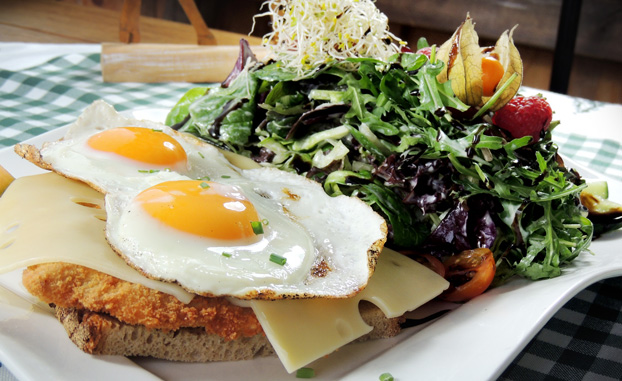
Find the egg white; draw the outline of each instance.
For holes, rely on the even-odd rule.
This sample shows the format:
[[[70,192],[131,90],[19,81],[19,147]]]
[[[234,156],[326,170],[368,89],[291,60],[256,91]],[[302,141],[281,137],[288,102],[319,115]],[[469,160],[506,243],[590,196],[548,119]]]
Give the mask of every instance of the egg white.
[[[229,163],[214,147],[191,136],[178,133],[167,126],[151,121],[126,118],[115,111],[113,107],[102,101],[96,101],[73,123],[69,126],[66,134],[62,140],[45,144],[40,152],[44,161],[52,166],[54,170],[68,176],[85,182],[104,193],[120,191],[143,179],[154,177],[153,184],[167,180],[157,180],[160,176],[166,179],[168,171],[194,179],[207,178],[219,178],[237,175],[240,171]],[[97,133],[113,128],[126,126],[142,127],[162,132],[174,138],[185,149],[187,156],[187,164],[185,168],[176,171],[144,163],[140,163],[109,153],[98,151],[87,145],[88,139]]]
[[[169,281],[176,281],[193,292],[206,295],[228,295],[243,297],[262,287],[297,284],[304,282],[317,254],[313,241],[305,229],[290,218],[272,202],[252,193],[253,189],[246,188],[244,192],[256,209],[261,220],[266,221],[258,242],[230,241],[207,238],[179,231],[153,218],[138,204],[134,202],[135,192],[125,192],[107,195],[107,238],[112,247],[132,265],[145,274]],[[283,266],[269,261],[272,252],[287,259]],[[235,178],[228,178],[227,182],[235,182]]]
[[[189,291],[205,295],[271,299],[302,297],[348,297],[363,289],[374,269],[376,259],[386,239],[386,222],[361,200],[344,196],[332,197],[326,195],[320,184],[298,175],[271,168],[241,169],[232,165],[217,148],[155,122],[125,118],[103,101],[97,101],[87,108],[77,121],[70,125],[64,140],[45,144],[40,153],[43,161],[63,175],[83,181],[106,194],[106,236],[113,249],[131,265],[149,277],[178,283]],[[162,182],[182,179],[204,179],[238,186],[256,208],[261,220],[268,221],[260,241],[253,244],[220,242],[178,231],[152,218],[132,201],[139,192]],[[137,165],[121,158],[94,152],[85,144],[90,136],[107,128],[134,126],[160,130],[176,139],[186,151],[188,162],[185,168],[173,170]],[[270,253],[287,258],[283,265],[269,261]]]

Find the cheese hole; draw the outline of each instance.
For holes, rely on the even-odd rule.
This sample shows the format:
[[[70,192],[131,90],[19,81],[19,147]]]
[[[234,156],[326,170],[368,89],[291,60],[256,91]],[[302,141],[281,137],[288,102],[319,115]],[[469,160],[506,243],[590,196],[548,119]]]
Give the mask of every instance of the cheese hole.
[[[73,198],[71,201],[79,205],[86,207],[97,209],[102,209],[102,206],[98,203],[89,201],[89,200],[78,198]]]
[[[101,221],[106,222],[107,216],[101,205],[99,201],[92,201],[76,197],[71,200],[71,201],[81,206],[89,208],[94,209],[95,214],[94,215],[95,218]]]
[[[10,247],[15,241],[15,239],[11,239],[5,242],[1,245],[0,246],[0,250],[4,250]]]
[[[80,202],[75,202],[79,205],[83,206],[97,209],[101,209],[101,207],[100,206],[96,204]]]
[[[19,223],[14,223],[7,228],[5,229],[4,234],[10,234],[15,232],[19,227]],[[15,242],[15,238],[9,238],[7,241],[3,242],[0,246],[0,250],[3,250],[8,248]]]
[[[8,227],[5,231],[6,234],[9,234],[15,232],[19,227],[20,226],[19,223],[16,223]]]

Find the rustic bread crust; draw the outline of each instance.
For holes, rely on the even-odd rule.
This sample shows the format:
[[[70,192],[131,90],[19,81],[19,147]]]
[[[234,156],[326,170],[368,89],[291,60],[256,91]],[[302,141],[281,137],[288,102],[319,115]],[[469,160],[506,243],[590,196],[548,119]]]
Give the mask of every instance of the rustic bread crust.
[[[207,333],[201,328],[182,328],[173,332],[147,328],[143,326],[126,324],[109,315],[71,308],[55,307],[56,316],[63,325],[69,337],[75,345],[86,353],[98,355],[115,355],[149,357],[182,362],[202,362],[247,360],[257,357],[269,356],[275,353],[272,346],[263,334],[231,340],[226,340],[216,335]],[[365,322],[374,327],[371,332],[356,341],[363,341],[391,337],[400,333],[400,324],[404,318],[386,318],[380,309],[368,302],[361,302],[359,309]]]
[[[73,343],[84,352],[99,355],[115,355],[149,357],[185,362],[201,362],[243,360],[251,359],[257,356],[265,356],[274,354],[272,347],[264,335],[260,334],[250,337],[227,341],[218,335],[206,333],[203,328],[182,328],[174,332],[147,328],[143,326],[125,324],[114,318],[107,315],[71,308],[62,308],[56,307],[56,316],[63,325]]]

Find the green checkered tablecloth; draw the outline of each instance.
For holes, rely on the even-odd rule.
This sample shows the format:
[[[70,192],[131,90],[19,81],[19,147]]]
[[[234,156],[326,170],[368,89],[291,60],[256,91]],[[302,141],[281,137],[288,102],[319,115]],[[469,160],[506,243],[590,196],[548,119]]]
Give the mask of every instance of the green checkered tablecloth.
[[[67,52],[29,67],[22,66],[19,70],[0,69],[0,148],[10,146],[74,121],[84,108],[97,99],[103,99],[120,111],[142,108],[170,108],[191,85],[183,83],[149,84],[133,83],[112,84],[102,82],[98,53]],[[563,307],[506,370],[500,379],[544,379],[549,376],[565,379],[577,379],[595,374],[604,379],[617,379],[622,373],[622,278],[616,278],[593,285],[585,290]],[[613,179],[622,180],[622,106],[572,98],[543,91],[562,123],[553,134],[562,154],[596,173]],[[14,45],[0,45],[0,57],[8,58]],[[0,363],[0,380],[14,380],[11,375]],[[532,89],[524,89],[525,93],[538,92]],[[612,198],[622,199],[622,195],[611,195]],[[599,337],[598,341],[591,341],[590,337]]]
[[[111,84],[102,82],[100,73],[99,54],[69,54],[52,60],[43,64],[16,72],[5,70],[0,70],[0,146],[5,147],[67,124],[77,118],[85,107],[98,99],[102,99],[115,106],[118,111],[134,109],[141,107],[170,108],[188,88],[188,84],[178,83],[170,83],[157,85],[136,83]]]

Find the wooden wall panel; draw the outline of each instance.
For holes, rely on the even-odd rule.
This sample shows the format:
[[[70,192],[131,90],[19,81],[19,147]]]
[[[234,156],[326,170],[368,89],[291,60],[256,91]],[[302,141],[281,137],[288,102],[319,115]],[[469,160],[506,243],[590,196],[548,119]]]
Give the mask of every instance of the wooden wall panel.
[[[477,31],[481,39],[494,40],[505,30],[515,25],[519,25],[514,35],[515,41],[519,44],[552,50],[555,45],[562,0],[511,0],[507,1],[489,0],[377,0],[377,6],[388,16],[392,23],[444,32],[453,32],[469,12],[475,22]],[[591,0],[583,2],[576,45],[576,53],[583,56],[612,60],[622,62],[622,0]]]

